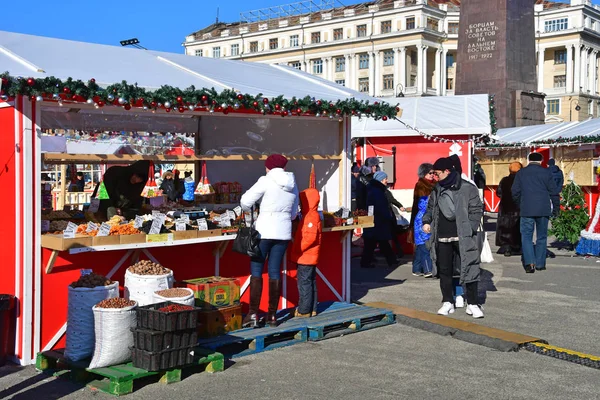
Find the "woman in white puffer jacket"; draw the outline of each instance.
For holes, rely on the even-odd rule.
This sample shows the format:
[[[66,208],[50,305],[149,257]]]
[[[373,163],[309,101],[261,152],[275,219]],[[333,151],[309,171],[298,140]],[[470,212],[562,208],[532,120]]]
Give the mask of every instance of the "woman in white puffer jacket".
[[[254,228],[260,233],[260,243],[261,257],[252,257],[251,262],[250,301],[249,311],[244,319],[243,326],[248,327],[258,327],[258,311],[262,294],[262,275],[265,262],[268,258],[269,292],[269,301],[267,323],[271,326],[277,326],[276,313],[279,302],[281,288],[280,269],[288,244],[292,237],[292,221],[296,218],[298,210],[298,190],[293,173],[284,171],[288,161],[283,155],[270,155],[265,162],[266,175],[261,177],[241,198],[241,206],[244,211],[250,211],[255,204],[260,204],[260,212]]]

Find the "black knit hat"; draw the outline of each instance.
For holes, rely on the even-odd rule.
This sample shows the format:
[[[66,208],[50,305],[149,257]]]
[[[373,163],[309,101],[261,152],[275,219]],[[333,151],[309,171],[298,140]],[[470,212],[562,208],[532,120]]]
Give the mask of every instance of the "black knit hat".
[[[434,162],[433,169],[439,171],[449,170],[453,170],[454,168],[454,164],[452,160],[448,157],[438,159],[435,163]]]
[[[541,153],[533,152],[528,155],[528,161],[531,162],[543,162],[543,156]]]

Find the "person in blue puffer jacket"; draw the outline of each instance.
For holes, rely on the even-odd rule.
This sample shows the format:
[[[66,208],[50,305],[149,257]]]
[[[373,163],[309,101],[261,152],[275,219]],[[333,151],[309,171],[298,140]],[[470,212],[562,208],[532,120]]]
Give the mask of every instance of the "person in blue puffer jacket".
[[[410,239],[415,246],[415,250],[413,262],[412,273],[415,276],[423,276],[429,279],[432,275],[432,262],[428,248],[425,243],[429,240],[430,234],[423,232],[422,228],[423,224],[422,218],[426,211],[429,197],[436,183],[435,176],[433,172],[433,165],[429,163],[424,163],[419,166],[418,171],[419,179],[415,186],[412,206],[410,227],[411,225]]]
[[[183,181],[184,192],[182,197],[184,201],[191,202],[193,202],[195,198],[194,191],[195,193],[195,182],[193,178],[191,177],[192,173],[191,171],[186,171],[184,174],[185,177]]]

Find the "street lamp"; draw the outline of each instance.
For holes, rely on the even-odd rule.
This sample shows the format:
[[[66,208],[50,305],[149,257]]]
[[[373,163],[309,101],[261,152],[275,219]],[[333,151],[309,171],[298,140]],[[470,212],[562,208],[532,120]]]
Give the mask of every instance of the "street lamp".
[[[574,101],[576,104],[575,109],[576,111],[580,111],[581,109],[580,105],[579,107],[579,103],[578,99],[571,99],[570,102],[570,106],[569,121],[572,121],[572,105]]]
[[[405,97],[404,92],[403,94],[404,87],[403,85],[399,83],[396,87],[396,97]]]
[[[141,49],[147,50],[147,49],[139,44],[140,43],[138,39],[136,38],[131,38],[133,39],[129,39],[120,41],[120,44],[125,47],[126,46],[132,46],[136,48]]]

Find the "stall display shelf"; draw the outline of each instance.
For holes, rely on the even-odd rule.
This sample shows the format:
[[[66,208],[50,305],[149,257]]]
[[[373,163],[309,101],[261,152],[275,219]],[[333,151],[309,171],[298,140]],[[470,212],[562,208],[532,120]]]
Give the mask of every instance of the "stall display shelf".
[[[52,153],[43,153],[43,159],[44,163],[51,164],[93,163],[108,164],[127,164],[142,160],[146,160],[153,161],[157,163],[165,162],[172,163],[192,163],[198,161],[263,161],[267,159],[269,155],[247,155],[209,156],[197,155],[199,156],[173,155],[151,155],[125,154],[121,155],[76,154]],[[286,157],[290,160],[341,160],[343,156],[337,155],[290,155]]]

